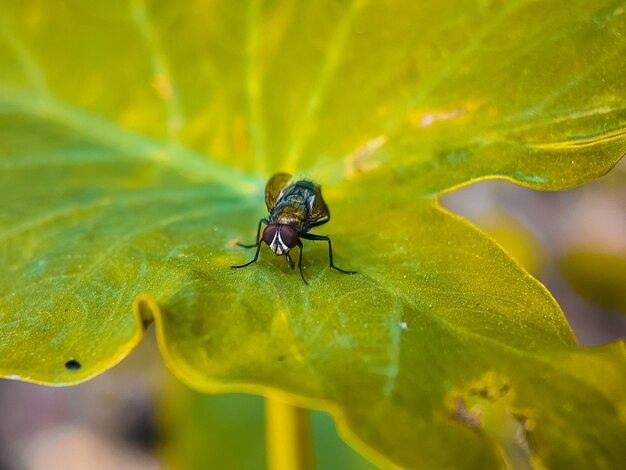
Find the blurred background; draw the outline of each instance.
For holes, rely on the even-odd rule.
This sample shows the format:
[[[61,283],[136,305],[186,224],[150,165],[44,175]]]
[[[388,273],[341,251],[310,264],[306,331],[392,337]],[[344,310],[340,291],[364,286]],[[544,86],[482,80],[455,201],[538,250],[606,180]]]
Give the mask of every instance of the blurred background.
[[[0,379],[0,469],[193,469],[263,469],[265,464],[263,399],[248,395],[203,395],[187,389],[171,376],[162,364],[151,327],[143,343],[121,364],[89,382],[71,388],[52,388]],[[578,188],[552,193],[529,190],[504,181],[491,181],[474,184],[444,196],[441,201],[444,207],[468,219],[496,240],[532,274],[545,284],[560,304],[582,345],[595,345],[626,337],[626,161],[622,161],[610,174]],[[312,418],[316,465],[322,469],[370,469],[374,468],[340,440],[330,416],[314,411]]]

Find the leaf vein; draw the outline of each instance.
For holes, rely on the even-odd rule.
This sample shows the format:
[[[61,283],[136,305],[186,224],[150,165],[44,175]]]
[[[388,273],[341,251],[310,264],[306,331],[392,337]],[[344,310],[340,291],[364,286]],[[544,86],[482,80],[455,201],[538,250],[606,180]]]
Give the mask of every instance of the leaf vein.
[[[146,11],[144,0],[133,0],[132,5],[132,18],[139,30],[146,44],[151,60],[151,65],[153,72],[154,85],[158,94],[163,100],[167,116],[167,126],[169,137],[173,142],[180,143],[179,138],[180,130],[185,124],[185,117],[182,111],[179,98],[180,90],[175,81],[172,74],[166,57],[159,40],[155,33],[154,28]]]
[[[263,183],[259,177],[245,173],[235,168],[221,164],[185,147],[153,139],[143,134],[122,128],[118,124],[88,110],[69,105],[50,95],[44,95],[6,87],[0,87],[0,104],[14,108],[25,114],[38,119],[47,120],[92,139],[96,142],[125,153],[128,157],[148,161],[171,168],[192,181],[211,181],[223,184],[245,194],[256,194]]]
[[[347,44],[350,27],[366,0],[352,0],[351,5],[340,21],[330,42],[331,46],[326,55],[326,59],[322,67],[303,111],[297,123],[291,145],[285,160],[285,166],[289,172],[294,172],[298,166],[304,146],[308,141],[313,122],[320,104],[324,97],[331,78],[336,72],[339,62]]]

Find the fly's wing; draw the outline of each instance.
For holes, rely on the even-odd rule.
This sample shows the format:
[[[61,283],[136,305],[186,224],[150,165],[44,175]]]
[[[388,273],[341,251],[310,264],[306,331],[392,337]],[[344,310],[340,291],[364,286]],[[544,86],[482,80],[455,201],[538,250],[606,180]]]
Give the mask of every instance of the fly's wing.
[[[326,222],[330,219],[330,214],[325,202],[322,196],[320,186],[316,185],[314,193],[315,194],[310,210],[309,214],[313,225],[320,225]]]
[[[279,196],[280,192],[286,187],[288,183],[292,178],[290,174],[284,173],[277,173],[267,182],[265,192],[265,200],[268,211],[270,211],[275,206]]]

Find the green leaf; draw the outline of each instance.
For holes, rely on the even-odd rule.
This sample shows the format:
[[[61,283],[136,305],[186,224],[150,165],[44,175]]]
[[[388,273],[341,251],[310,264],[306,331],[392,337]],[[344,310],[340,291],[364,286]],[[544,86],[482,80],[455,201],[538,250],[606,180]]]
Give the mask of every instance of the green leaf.
[[[491,2],[293,2],[71,2],[55,5],[42,0],[20,4],[2,1],[0,17],[0,334],[0,375],[58,386],[83,381],[120,361],[141,339],[143,324],[154,319],[166,364],[188,385],[202,391],[233,390],[278,395],[297,404],[332,411],[344,436],[361,452],[382,465],[440,468],[506,465],[566,468],[590,461],[594,467],[616,468],[624,459],[626,367],[623,343],[592,349],[577,348],[573,334],[553,298],[494,242],[437,204],[438,195],[483,178],[503,178],[544,191],[569,188],[607,172],[626,151],[624,6],[619,1]],[[329,271],[326,246],[305,245],[304,264],[309,287],[265,248],[258,263],[240,271],[229,268],[252,257],[233,242],[251,241],[263,208],[263,184],[274,171],[289,171],[321,183],[334,220],[317,231],[332,237],[337,265],[360,272],[352,277]]]
[[[622,256],[583,250],[568,253],[559,260],[559,267],[565,278],[579,294],[602,307],[626,314],[626,292],[624,288],[626,284],[626,256]]]
[[[510,256],[514,259],[527,271],[536,278],[540,278],[545,268],[545,251],[541,244],[533,232],[526,226],[518,220],[500,209],[493,209],[477,215],[471,214],[470,219],[473,223],[505,249]]]

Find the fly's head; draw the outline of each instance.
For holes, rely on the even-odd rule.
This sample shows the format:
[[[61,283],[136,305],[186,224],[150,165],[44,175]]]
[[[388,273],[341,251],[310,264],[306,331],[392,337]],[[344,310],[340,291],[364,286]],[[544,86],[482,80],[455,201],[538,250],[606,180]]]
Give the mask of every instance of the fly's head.
[[[289,252],[289,250],[299,244],[299,236],[295,229],[288,225],[278,224],[270,224],[265,229],[263,233],[263,240],[272,250],[277,256],[283,255]]]

